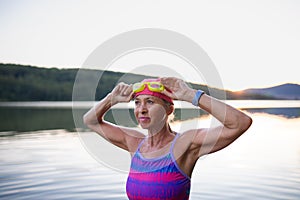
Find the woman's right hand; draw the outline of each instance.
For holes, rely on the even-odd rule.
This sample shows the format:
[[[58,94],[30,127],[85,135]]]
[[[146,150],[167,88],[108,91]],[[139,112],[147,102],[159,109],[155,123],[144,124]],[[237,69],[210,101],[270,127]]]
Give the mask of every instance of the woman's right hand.
[[[130,85],[122,82],[115,86],[116,87],[112,90],[111,95],[111,101],[112,105],[114,105],[118,103],[124,102],[128,102],[133,99],[133,91],[131,83]]]
[[[192,100],[196,92],[197,91],[193,89],[188,86],[185,81],[182,80],[174,77],[164,77],[160,78],[160,80],[163,85],[170,90],[172,91],[170,92],[166,90],[165,89],[162,93],[170,97],[175,100],[179,100],[183,101],[192,102]]]

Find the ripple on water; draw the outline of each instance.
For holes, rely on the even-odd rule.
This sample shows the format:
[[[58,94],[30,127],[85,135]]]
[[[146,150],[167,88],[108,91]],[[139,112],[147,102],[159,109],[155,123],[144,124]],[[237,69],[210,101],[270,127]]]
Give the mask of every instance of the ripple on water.
[[[124,175],[104,168],[90,157],[82,147],[76,134],[63,131],[50,134],[44,131],[42,132],[31,133],[20,135],[10,136],[9,141],[2,142],[7,138],[2,137],[0,140],[1,147],[0,158],[0,175],[1,179],[0,184],[0,197],[4,199],[45,199],[43,198],[52,199],[99,199],[99,197],[105,199],[124,199],[124,189],[122,188],[124,184]]]
[[[7,134],[0,137],[0,199],[119,199],[127,199],[125,189],[126,175],[107,168],[96,162],[86,151],[81,144],[77,134],[61,130],[53,130],[49,131],[41,131],[18,134]],[[234,200],[249,199],[277,200],[282,199],[299,199],[300,193],[300,158],[299,125],[299,121],[294,120],[272,119],[259,116],[254,119],[254,127],[245,135],[238,139],[236,143],[222,151],[199,160],[192,178],[192,186],[191,199],[219,200],[230,199]],[[276,124],[276,133],[274,133],[274,124]],[[287,129],[295,132],[283,132]],[[276,145],[280,144],[280,149]],[[284,147],[284,153],[281,152]]]

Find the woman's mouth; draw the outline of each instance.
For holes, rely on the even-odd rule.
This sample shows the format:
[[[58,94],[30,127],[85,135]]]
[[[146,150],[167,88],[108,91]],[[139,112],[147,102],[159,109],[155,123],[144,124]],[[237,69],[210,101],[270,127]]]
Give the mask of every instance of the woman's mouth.
[[[139,117],[138,120],[139,118],[139,122],[146,122],[150,121],[150,118],[148,117]]]

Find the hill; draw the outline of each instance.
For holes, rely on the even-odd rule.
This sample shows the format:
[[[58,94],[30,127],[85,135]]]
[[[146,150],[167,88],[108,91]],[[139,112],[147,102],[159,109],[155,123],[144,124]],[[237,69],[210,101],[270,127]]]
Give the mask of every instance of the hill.
[[[268,88],[256,89],[250,89],[244,90],[244,93],[246,93],[250,95],[253,94],[258,94],[265,95],[279,99],[292,99],[299,100],[300,98],[300,85],[296,84],[287,83],[287,84],[280,85]]]
[[[79,69],[67,69],[47,68],[10,64],[0,64],[0,101],[72,101],[73,88],[77,73]],[[106,72],[98,70],[90,70],[86,69],[81,71],[81,75],[82,79],[78,80],[82,88],[81,95],[81,99],[77,99],[85,101],[91,100],[91,88],[93,88],[95,82],[97,83],[100,76],[102,77],[97,86],[96,92],[93,97],[93,99],[100,99],[113,89],[114,85],[120,80],[122,80],[123,73],[111,72]],[[144,79],[144,76],[129,75],[126,76],[128,82],[136,82]]]
[[[72,97],[74,82],[79,69],[78,68],[68,69],[45,68],[30,66],[10,64],[0,64],[0,101],[72,101]],[[80,96],[76,97],[76,100],[88,101],[91,100],[99,100],[109,93],[118,82],[122,81],[128,83],[134,83],[142,80],[146,77],[141,75],[98,70],[80,69],[81,76],[80,83]],[[287,84],[273,88],[257,89],[251,89],[240,92],[225,91],[227,99],[300,99],[299,95],[300,86],[296,84]],[[212,88],[206,85],[190,84],[194,89],[202,89],[207,93],[212,92],[216,98],[222,98],[223,90],[216,88]],[[95,89],[94,82],[98,82],[98,83]],[[95,90],[97,94],[93,94]],[[98,81],[100,76],[101,78],[99,82]]]

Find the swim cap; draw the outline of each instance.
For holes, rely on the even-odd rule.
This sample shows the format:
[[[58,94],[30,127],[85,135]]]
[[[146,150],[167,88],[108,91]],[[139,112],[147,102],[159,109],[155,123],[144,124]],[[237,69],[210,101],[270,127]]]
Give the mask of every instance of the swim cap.
[[[140,95],[149,95],[157,97],[167,101],[168,102],[172,104],[173,104],[173,100],[169,97],[159,92],[157,92],[149,90],[148,86],[146,83],[144,90],[141,91],[134,94],[134,97],[136,97]],[[141,82],[143,83],[144,82],[160,82],[160,80],[158,79],[145,79]],[[166,89],[169,91],[171,90]]]

